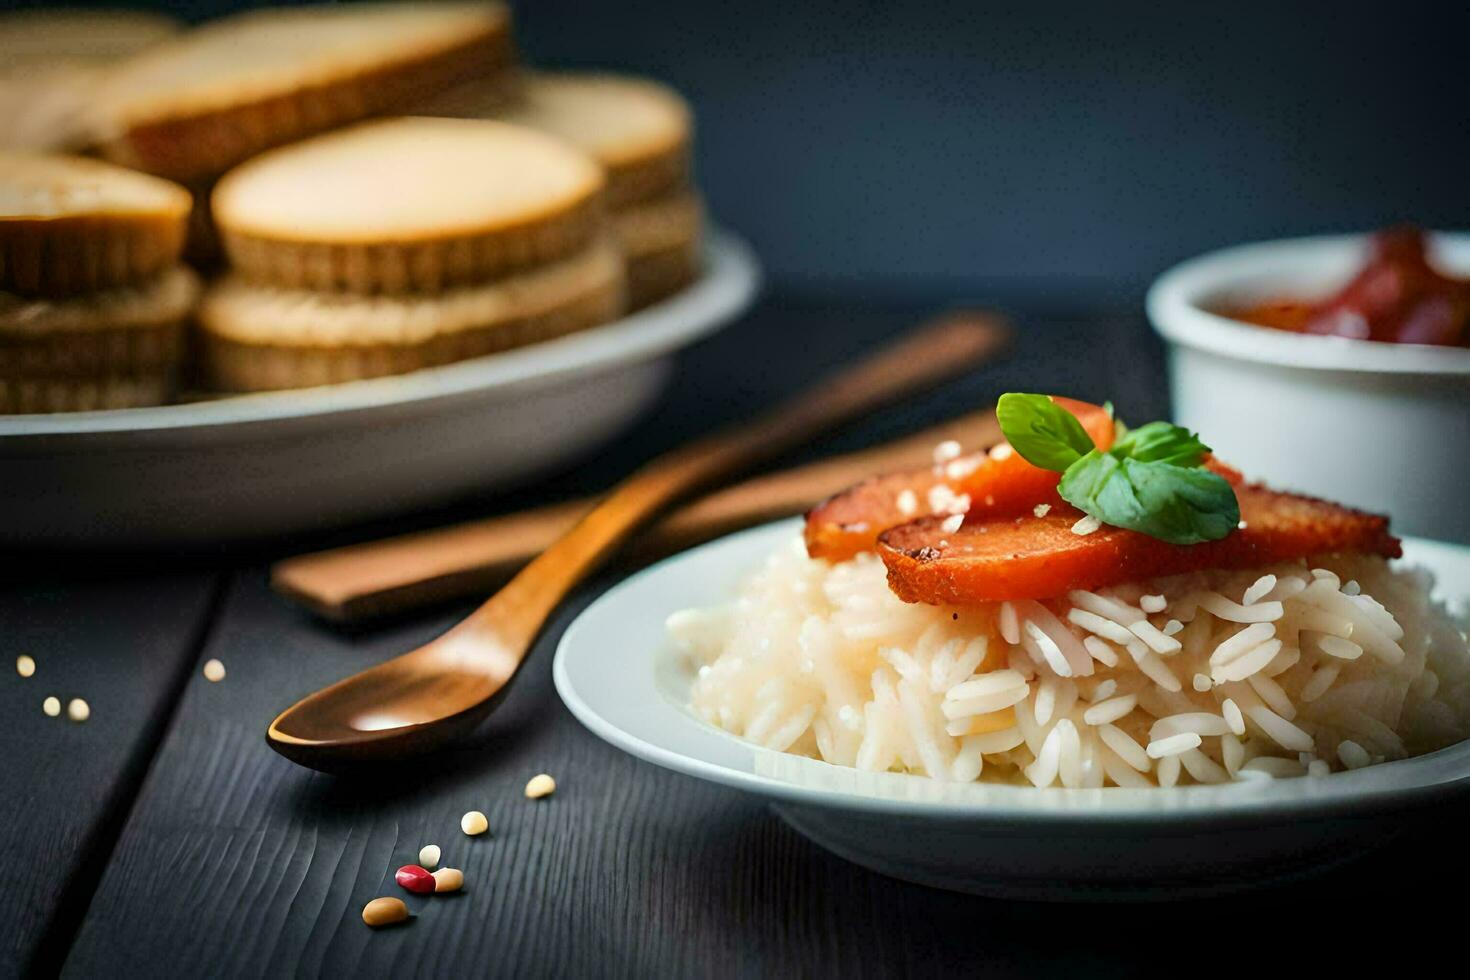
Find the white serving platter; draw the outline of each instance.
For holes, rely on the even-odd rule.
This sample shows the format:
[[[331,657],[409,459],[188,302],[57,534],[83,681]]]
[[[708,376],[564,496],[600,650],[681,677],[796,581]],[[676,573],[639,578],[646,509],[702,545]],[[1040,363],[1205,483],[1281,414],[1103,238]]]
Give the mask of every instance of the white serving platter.
[[[630,425],[657,398],[670,376],[674,353],[721,328],[751,306],[759,286],[759,265],[748,247],[733,235],[715,231],[707,236],[704,276],[681,293],[614,323],[534,346],[405,375],[295,391],[271,392],[154,408],[32,416],[0,416],[0,545],[36,547],[149,547],[201,545],[343,524],[441,503],[469,493],[508,487],[583,455]]]
[[[1402,817],[1450,794],[1470,792],[1470,741],[1428,755],[1323,777],[1160,789],[1039,790],[1028,786],[941,783],[921,776],[867,773],[755,747],[702,721],[687,706],[693,673],[665,635],[664,621],[674,610],[729,601],[738,583],[801,527],[799,521],[781,521],[703,545],[642,571],[597,599],[570,627],[559,645],[553,669],[557,690],[573,714],[597,736],[648,762],[767,799],[791,825],[817,843],[850,860],[890,876],[965,892],[1038,900],[1161,899],[1225,892],[1330,866],[1377,846],[1403,829]],[[1404,560],[1434,572],[1441,597],[1455,606],[1470,602],[1470,547],[1407,539]]]

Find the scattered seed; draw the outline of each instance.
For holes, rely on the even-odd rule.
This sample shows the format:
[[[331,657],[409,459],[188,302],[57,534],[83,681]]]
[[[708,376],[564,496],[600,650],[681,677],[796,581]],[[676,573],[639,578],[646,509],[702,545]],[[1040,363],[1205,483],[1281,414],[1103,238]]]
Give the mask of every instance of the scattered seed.
[[[50,717],[56,717],[60,715],[61,711],[61,702],[56,696],[50,696],[44,699],[42,707],[45,714]]]
[[[435,885],[434,889],[435,893],[446,893],[458,891],[463,887],[463,874],[461,870],[453,868],[441,868],[432,873],[432,878]]]
[[[428,870],[418,865],[406,865],[398,869],[395,873],[395,881],[402,887],[411,892],[418,894],[428,894],[436,890],[435,880]]]
[[[549,775],[543,773],[535,776],[527,783],[524,792],[527,799],[538,799],[552,794],[556,788],[555,780]]]
[[[205,663],[203,670],[203,675],[209,682],[218,682],[224,679],[226,675],[226,671],[222,662],[217,659],[211,659]]]
[[[406,920],[409,916],[408,908],[401,899],[394,897],[379,897],[366,904],[362,912],[363,921],[368,925],[375,928],[395,924]]]
[[[36,668],[35,660],[30,655],[21,655],[17,658],[16,665],[17,672],[21,677],[28,678],[34,675]]]
[[[441,858],[441,849],[438,845],[432,844],[427,844],[422,847],[419,852],[419,865],[427,869],[432,870],[436,868]]]
[[[477,836],[484,833],[488,830],[488,819],[481,811],[468,811],[461,819],[460,825],[464,834],[471,836]]]
[[[87,721],[90,716],[90,707],[86,701],[80,698],[74,698],[68,703],[67,710],[68,716],[71,721],[79,723]]]

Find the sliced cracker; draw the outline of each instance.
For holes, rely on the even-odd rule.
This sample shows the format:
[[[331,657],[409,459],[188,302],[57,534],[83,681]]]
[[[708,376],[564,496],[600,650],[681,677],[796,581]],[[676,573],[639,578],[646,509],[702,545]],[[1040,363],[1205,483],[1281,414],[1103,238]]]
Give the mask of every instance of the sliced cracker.
[[[28,298],[0,292],[0,379],[54,380],[161,374],[172,370],[181,359],[183,330],[200,292],[199,280],[191,270],[177,265],[146,285],[120,287],[63,299]]]
[[[232,171],[217,185],[211,199],[213,217],[233,267],[249,280],[282,287],[374,293],[432,291],[456,284],[475,283],[571,254],[587,246],[600,227],[603,177],[597,163],[565,143],[532,130],[499,122],[410,117],[365,124],[270,152]]]
[[[608,175],[607,201],[614,209],[669,193],[687,182],[692,121],[689,107],[680,95],[665,85],[641,78],[599,73],[552,73],[524,72],[512,92],[503,81],[476,82],[444,93],[422,110],[425,114],[469,118],[495,118],[537,129],[571,142],[602,164]]]
[[[363,3],[260,10],[215,21],[125,63],[111,73],[98,111],[101,149],[110,159],[186,183],[208,180],[261,151],[422,100],[443,89],[499,70],[513,60],[509,10],[500,2],[439,2],[435,3]]]
[[[694,281],[699,275],[703,216],[700,199],[692,191],[670,195],[618,211],[612,217],[611,224],[614,235],[626,257],[630,309],[639,309],[675,293]]]
[[[61,295],[87,292],[146,281],[176,263],[184,241],[192,200],[187,190],[173,183],[100,161],[59,155],[0,152],[0,290],[33,295]]]
[[[42,150],[81,149],[92,135],[89,112],[95,100],[102,66],[135,54],[177,33],[183,25],[161,14],[133,11],[76,9],[23,11],[0,15],[0,121],[0,148]]]
[[[204,368],[212,385],[223,390],[241,391],[295,388],[401,373],[514,348],[614,320],[624,310],[624,272],[618,251],[610,242],[599,242],[574,256],[487,284],[457,288],[436,295],[368,296],[259,287],[233,274],[210,287],[199,308]]]
[[[89,378],[7,378],[0,375],[0,414],[29,414],[120,409],[162,405],[170,399],[175,383],[172,373],[154,375]]]

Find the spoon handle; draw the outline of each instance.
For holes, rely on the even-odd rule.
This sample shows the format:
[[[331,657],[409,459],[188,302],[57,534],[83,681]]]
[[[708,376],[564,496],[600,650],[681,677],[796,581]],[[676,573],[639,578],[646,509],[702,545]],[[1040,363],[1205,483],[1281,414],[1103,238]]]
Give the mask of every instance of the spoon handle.
[[[995,314],[968,311],[949,314],[753,420],[707,436],[651,461],[612,491],[571,530],[518,573],[506,586],[451,632],[473,633],[477,642],[489,641],[501,650],[524,653],[561,600],[641,526],[683,496],[804,443],[843,422],[954,375],[1004,347],[1010,340],[1010,327]]]

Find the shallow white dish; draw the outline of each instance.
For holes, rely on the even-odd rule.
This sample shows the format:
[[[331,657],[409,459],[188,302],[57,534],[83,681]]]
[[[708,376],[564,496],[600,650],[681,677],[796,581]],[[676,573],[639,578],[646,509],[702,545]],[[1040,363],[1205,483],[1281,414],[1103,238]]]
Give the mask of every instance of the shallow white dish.
[[[915,882],[968,892],[1034,899],[1167,898],[1227,891],[1337,863],[1387,840],[1403,827],[1394,817],[1447,794],[1470,791],[1470,741],[1429,755],[1329,776],[1163,789],[1040,790],[1019,786],[939,783],[919,776],[865,773],[755,747],[698,719],[687,706],[692,673],[665,635],[664,620],[676,610],[728,601],[740,581],[801,526],[785,520],[721,539],[655,565],[608,591],[579,616],[560,642],[553,668],[556,687],[571,712],[596,735],[640,758],[682,773],[766,797],[792,826],[822,846],[876,871]],[[1405,542],[1406,560],[1432,568],[1451,604],[1470,601],[1470,548],[1414,539]]]
[[[196,544],[330,526],[439,503],[470,492],[507,486],[564,463],[614,436],[653,403],[671,375],[673,353],[722,327],[750,306],[759,286],[759,268],[749,248],[734,236],[713,231],[707,238],[704,276],[681,293],[617,322],[523,349],[405,375],[302,390],[252,394],[193,404],[126,410],[34,416],[0,416],[0,544],[39,546],[111,546]]]
[[[1167,342],[1174,420],[1199,432],[1222,457],[1248,474],[1269,474],[1273,486],[1310,493],[1393,515],[1396,526],[1413,533],[1470,544],[1470,509],[1462,505],[1466,447],[1470,445],[1470,349],[1404,345],[1288,333],[1240,323],[1210,310],[1282,296],[1313,298],[1328,295],[1356,272],[1366,257],[1367,235],[1291,239],[1227,248],[1187,261],[1163,274],[1148,291],[1148,318]],[[1447,273],[1470,277],[1470,233],[1437,233],[1431,236],[1431,260]]]

